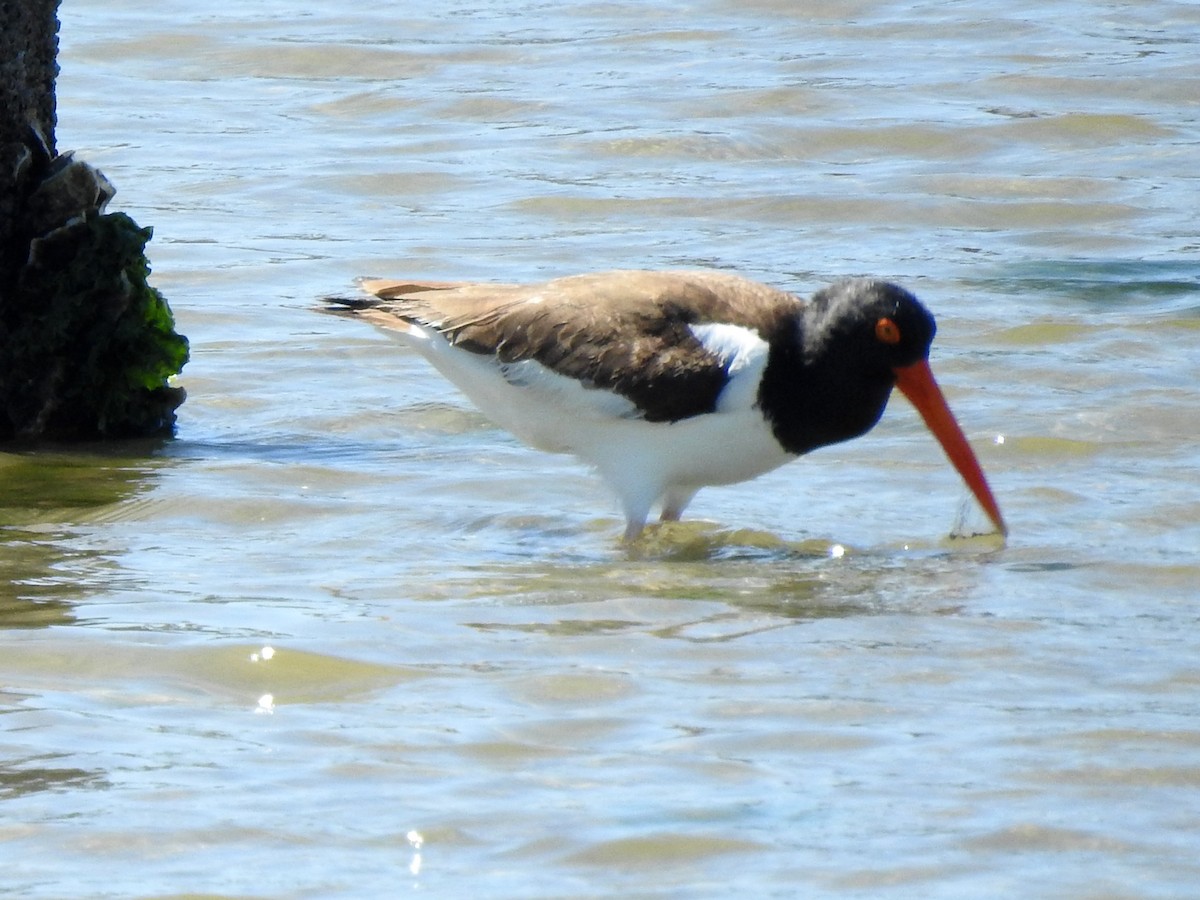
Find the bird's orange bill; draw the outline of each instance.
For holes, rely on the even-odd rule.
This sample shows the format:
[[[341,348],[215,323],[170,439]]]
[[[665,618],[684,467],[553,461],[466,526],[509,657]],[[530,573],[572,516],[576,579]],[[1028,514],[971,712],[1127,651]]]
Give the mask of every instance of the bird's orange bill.
[[[910,365],[894,369],[898,388],[911,401],[942,446],[951,461],[1000,533],[1007,536],[1007,527],[977,459],[955,418],[948,406],[927,362],[923,360]]]

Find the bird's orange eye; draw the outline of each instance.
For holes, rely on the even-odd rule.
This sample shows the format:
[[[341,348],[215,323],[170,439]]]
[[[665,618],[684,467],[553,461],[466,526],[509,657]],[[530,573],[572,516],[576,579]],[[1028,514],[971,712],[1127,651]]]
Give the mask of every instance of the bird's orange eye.
[[[890,345],[896,345],[901,339],[901,335],[899,327],[891,318],[883,317],[878,320],[875,326],[875,336],[882,343]]]

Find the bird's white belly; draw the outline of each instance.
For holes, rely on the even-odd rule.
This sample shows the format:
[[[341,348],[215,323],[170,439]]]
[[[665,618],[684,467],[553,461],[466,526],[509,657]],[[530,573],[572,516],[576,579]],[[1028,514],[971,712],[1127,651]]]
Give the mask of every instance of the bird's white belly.
[[[690,492],[708,485],[729,484],[753,478],[796,458],[781,447],[757,406],[724,407],[713,413],[669,423],[652,423],[638,417],[636,406],[629,399],[603,389],[591,388],[530,361],[502,367],[494,358],[452,347],[436,332],[416,326],[412,333],[393,333],[415,348],[494,422],[538,450],[573,454],[594,466],[625,499],[646,507],[670,491]]]
[[[729,484],[754,478],[795,458],[781,448],[758,409],[732,413],[715,413],[698,416],[672,423],[650,423],[640,420],[623,421],[600,424],[584,423],[572,452],[596,466],[614,483],[651,480],[657,483],[647,487],[696,489],[710,485]]]
[[[492,421],[536,449],[559,453],[578,453],[581,430],[593,423],[613,423],[635,414],[635,407],[630,401],[611,392],[589,389],[576,381],[556,374],[535,363],[522,363],[503,367],[493,357],[453,348],[440,336],[435,333],[418,336],[409,342],[444,376],[455,385]]]

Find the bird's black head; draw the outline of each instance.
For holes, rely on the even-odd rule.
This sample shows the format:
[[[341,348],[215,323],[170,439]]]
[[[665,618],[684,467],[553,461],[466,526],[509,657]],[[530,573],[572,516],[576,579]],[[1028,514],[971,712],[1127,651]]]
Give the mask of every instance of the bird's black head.
[[[821,290],[813,296],[804,314],[802,339],[806,361],[843,368],[847,366],[875,374],[889,381],[892,370],[927,358],[936,329],[934,318],[911,293],[892,283],[870,279],[851,279],[842,281]]]
[[[791,452],[798,453],[859,436],[875,425],[885,408],[900,369],[926,359],[935,330],[934,318],[911,293],[891,283],[868,279],[843,280],[814,294],[795,324],[796,331],[780,342],[768,365],[760,391],[760,406],[766,413],[781,444]]]
[[[974,454],[934,378],[927,361],[936,326],[932,316],[913,295],[896,285],[879,281],[861,279],[840,282],[817,293],[801,312],[791,337],[774,345],[760,388],[760,404],[782,446],[796,454],[861,435],[874,426],[884,410],[895,386],[911,401],[1000,533],[1007,534],[1003,517]]]

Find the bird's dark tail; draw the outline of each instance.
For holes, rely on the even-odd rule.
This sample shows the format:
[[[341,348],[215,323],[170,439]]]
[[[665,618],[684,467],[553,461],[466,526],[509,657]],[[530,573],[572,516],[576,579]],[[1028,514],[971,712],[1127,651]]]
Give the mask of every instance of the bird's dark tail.
[[[373,296],[362,295],[350,296],[330,295],[322,298],[318,307],[318,311],[329,314],[347,317],[352,317],[360,311],[372,308],[379,304],[379,299]]]

